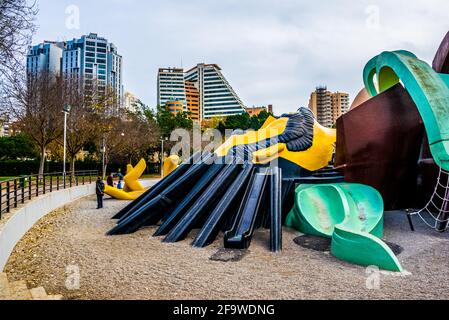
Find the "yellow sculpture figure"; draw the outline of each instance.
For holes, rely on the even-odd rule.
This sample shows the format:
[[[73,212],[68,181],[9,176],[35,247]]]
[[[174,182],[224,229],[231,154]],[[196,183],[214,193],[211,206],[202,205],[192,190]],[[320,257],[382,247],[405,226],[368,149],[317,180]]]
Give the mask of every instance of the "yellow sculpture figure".
[[[163,167],[163,177],[165,178],[178,168],[180,160],[179,156],[175,155],[171,155],[171,156],[165,159]]]
[[[216,151],[217,156],[222,157],[227,155],[234,148],[240,146],[251,146],[255,151],[252,152],[253,157],[252,161],[256,164],[266,164],[278,158],[283,158],[301,167],[310,171],[315,171],[326,167],[332,159],[336,141],[336,130],[323,127],[315,120],[312,112],[308,109],[301,107],[297,114],[285,115],[280,118],[269,117],[263,126],[259,131],[250,131],[242,135],[234,135],[229,139],[220,147]]]
[[[141,195],[145,192],[145,189],[138,180],[142,176],[146,169],[146,162],[142,159],[134,168],[130,163],[127,167],[127,173],[124,178],[125,186],[123,190],[121,190],[115,187],[107,186],[105,188],[105,194],[119,200],[135,200]]]

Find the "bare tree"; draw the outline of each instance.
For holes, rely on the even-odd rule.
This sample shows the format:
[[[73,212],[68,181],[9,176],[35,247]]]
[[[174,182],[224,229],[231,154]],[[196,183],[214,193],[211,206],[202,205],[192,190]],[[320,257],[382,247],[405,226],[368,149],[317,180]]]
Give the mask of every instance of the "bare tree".
[[[0,3],[0,87],[9,81],[17,75],[23,72],[23,64],[22,62],[28,46],[31,42],[35,29],[34,19],[37,13],[37,7],[35,3],[25,0],[1,0]]]
[[[64,80],[65,104],[71,105],[71,109],[68,115],[67,128],[67,153],[69,157],[70,165],[70,170],[72,174],[72,178],[74,177],[76,157],[83,149],[86,144],[90,141],[94,141],[100,138],[102,133],[103,125],[102,119],[110,112],[107,111],[114,107],[114,92],[105,88],[98,87],[98,82],[94,79],[87,82],[82,78],[76,76],[64,75]],[[57,139],[61,145],[64,143],[62,139]]]
[[[19,81],[15,80],[10,88],[8,94],[12,97],[9,101],[11,105],[9,109],[17,121],[17,125],[19,130],[27,134],[32,140],[39,151],[40,157],[39,175],[43,175],[48,148],[50,144],[60,138],[63,132],[63,114],[62,112],[64,103],[63,86],[63,82],[61,78],[49,73],[43,72],[32,76],[30,75],[27,80]]]

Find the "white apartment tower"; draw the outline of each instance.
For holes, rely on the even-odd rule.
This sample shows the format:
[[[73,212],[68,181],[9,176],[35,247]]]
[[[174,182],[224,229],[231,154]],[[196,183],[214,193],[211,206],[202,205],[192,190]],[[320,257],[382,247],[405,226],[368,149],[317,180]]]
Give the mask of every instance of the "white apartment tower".
[[[47,72],[54,75],[60,75],[63,53],[65,45],[63,42],[58,42],[44,41],[46,42],[36,45],[28,47],[27,62],[27,74],[33,74]]]
[[[181,68],[161,68],[158,72],[158,98],[157,105],[164,107],[167,102],[174,102],[172,101],[182,102],[184,108],[186,111],[187,105],[186,92],[184,78],[184,70]]]
[[[195,83],[196,86],[199,92],[200,110],[200,120],[205,120],[217,117],[223,117],[245,113],[245,107],[243,103],[222,73],[222,69],[217,64],[207,64],[201,63],[186,72],[185,76],[185,80]]]

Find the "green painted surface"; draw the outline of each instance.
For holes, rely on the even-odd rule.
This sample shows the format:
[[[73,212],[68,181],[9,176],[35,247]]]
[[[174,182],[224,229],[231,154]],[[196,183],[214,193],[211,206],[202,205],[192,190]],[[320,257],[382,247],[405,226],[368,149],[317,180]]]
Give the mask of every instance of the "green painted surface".
[[[312,185],[303,185],[297,188],[294,207],[288,216],[286,222],[286,226],[297,230],[303,233],[318,236],[332,238],[332,246],[331,251],[334,256],[342,260],[365,266],[374,265],[386,270],[397,271],[402,271],[400,264],[391,250],[381,239],[383,232],[383,201],[381,195],[374,189],[368,186],[357,184],[344,184]]]
[[[449,170],[449,76],[436,73],[426,62],[419,59],[411,53],[406,51],[395,51],[393,52],[384,52],[369,61],[364,70],[364,77],[365,87],[371,96],[375,96],[384,91],[401,82],[417,106],[423,120],[429,140],[431,151],[435,161],[442,169]],[[373,79],[377,77],[378,89]]]

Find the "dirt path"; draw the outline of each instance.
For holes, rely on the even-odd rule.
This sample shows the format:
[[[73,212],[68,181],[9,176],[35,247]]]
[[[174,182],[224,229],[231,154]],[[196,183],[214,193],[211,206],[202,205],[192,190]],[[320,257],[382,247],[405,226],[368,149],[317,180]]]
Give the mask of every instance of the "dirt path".
[[[401,246],[406,250],[398,257],[410,276],[380,275],[380,290],[367,290],[367,269],[336,260],[328,253],[318,252],[300,247],[292,241],[300,234],[288,230],[284,230],[284,251],[278,255],[271,254],[267,248],[269,232],[258,231],[249,252],[239,262],[217,262],[209,259],[223,246],[221,239],[206,249],[194,249],[189,245],[193,238],[193,234],[185,241],[175,244],[162,244],[159,239],[151,237],[156,228],[145,229],[131,235],[106,238],[105,233],[116,224],[110,218],[128,203],[111,200],[105,201],[106,209],[99,211],[95,210],[95,200],[91,197],[72,204],[49,215],[33,228],[17,246],[7,266],[6,270],[10,279],[27,280],[30,287],[44,286],[50,294],[63,294],[66,299],[353,299],[402,299],[447,298],[449,283],[447,271],[449,267],[449,235],[433,233],[418,223],[416,233],[410,233],[405,216],[397,213],[386,214],[386,236],[388,240]],[[68,290],[66,286],[67,277],[71,279],[78,269],[80,273],[80,289]]]

